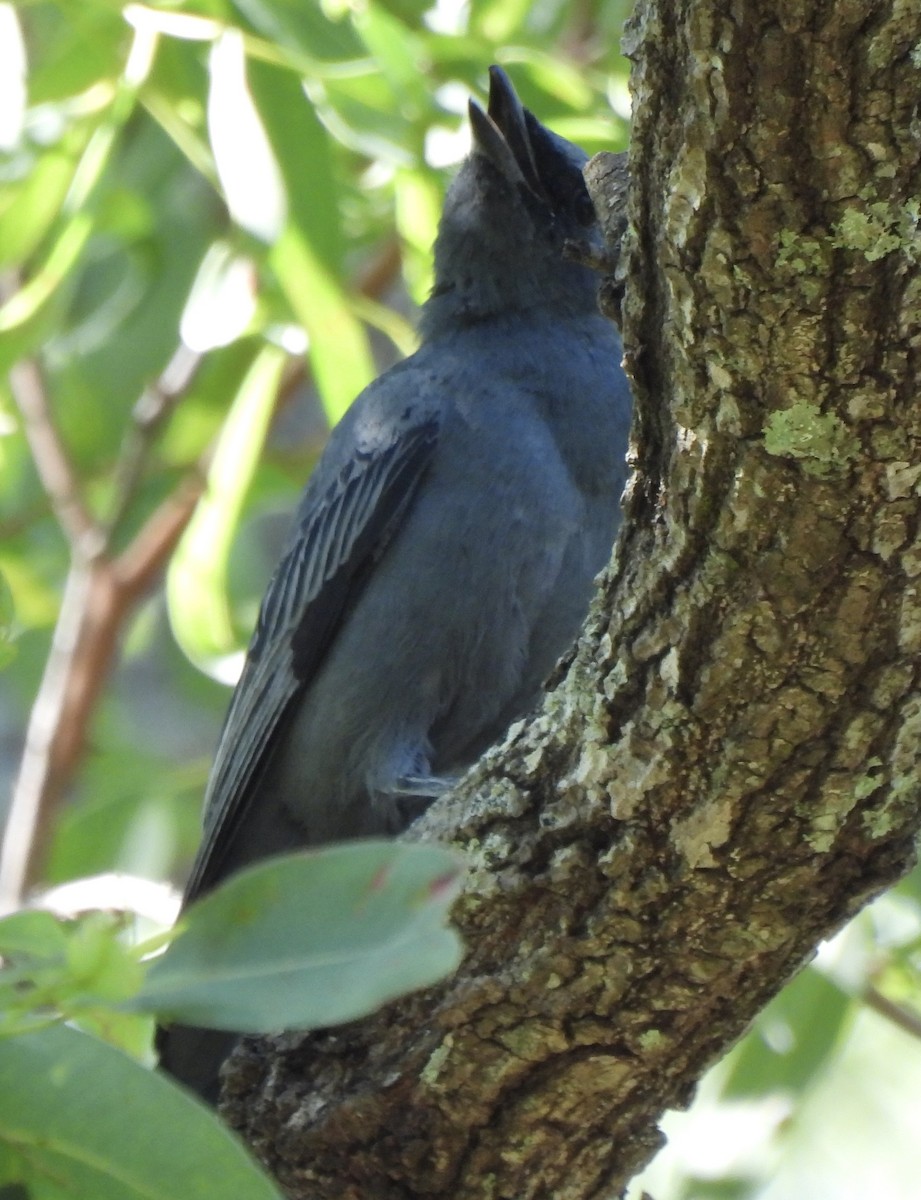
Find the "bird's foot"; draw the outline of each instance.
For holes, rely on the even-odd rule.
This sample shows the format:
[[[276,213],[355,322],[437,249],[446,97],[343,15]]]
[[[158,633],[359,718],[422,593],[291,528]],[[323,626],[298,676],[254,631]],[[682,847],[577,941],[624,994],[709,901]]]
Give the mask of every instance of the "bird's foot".
[[[459,776],[408,775],[397,778],[390,787],[384,789],[386,794],[397,796],[411,796],[433,800],[456,785]]]
[[[394,814],[397,828],[404,829],[424,813],[434,800],[448,791],[457,783],[459,776],[408,775],[399,777],[387,786],[379,789],[380,794]]]

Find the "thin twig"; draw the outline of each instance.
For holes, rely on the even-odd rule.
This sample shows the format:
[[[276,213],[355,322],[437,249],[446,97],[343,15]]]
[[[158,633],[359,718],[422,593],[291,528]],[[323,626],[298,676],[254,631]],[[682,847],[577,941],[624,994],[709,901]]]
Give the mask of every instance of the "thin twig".
[[[129,545],[113,564],[119,589],[130,603],[138,599],[148,592],[169,560],[184,532],[206,485],[206,471],[200,468],[187,475],[158,507],[137,533]]]
[[[40,875],[47,856],[53,816],[83,754],[92,713],[115,658],[119,634],[134,607],[164,567],[190,518],[203,487],[203,471],[187,476],[159,506],[117,560],[108,555],[109,537],[137,490],[150,446],[198,365],[182,357],[183,369],[146,392],[137,405],[134,431],[126,439],[116,471],[118,481],[112,515],[104,525],[95,521],[84,504],[79,479],[56,427],[38,363],[31,359],[18,362],[11,372],[11,382],[38,474],[71,550],[71,563],[46,665],[28,723],[23,758],[14,787],[0,855],[0,912],[19,906],[30,886]]]
[[[22,416],[24,430],[40,480],[49,498],[58,521],[74,552],[87,560],[100,551],[103,533],[85,505],[79,478],[57,429],[49,402],[40,366],[36,360],[29,358],[15,363],[9,373],[11,391]]]
[[[181,344],[158,379],[143,392],[134,406],[131,424],[124,438],[115,469],[114,501],[105,524],[110,535],[117,530],[138,488],[153,442],[180,400],[185,395],[203,357]]]
[[[54,750],[60,738],[64,716],[72,690],[69,686],[78,649],[85,641],[83,633],[93,571],[90,564],[75,557],[72,561],[39,691],[30,713],[23,756],[13,792],[0,857],[0,914],[18,908],[23,899],[31,867],[36,857],[36,846],[44,842],[43,828],[57,794],[55,765],[62,755]]]
[[[901,1029],[921,1041],[921,1015],[891,1000],[871,985],[866,988],[862,997],[865,1004],[874,1011]]]
[[[155,511],[117,561],[101,556],[89,563],[74,555],[39,692],[30,714],[23,758],[14,788],[0,858],[0,913],[19,907],[32,884],[40,878],[50,844],[53,816],[82,757],[94,709],[116,658],[119,635],[133,610],[164,568],[192,514],[203,487],[203,472],[185,478]]]

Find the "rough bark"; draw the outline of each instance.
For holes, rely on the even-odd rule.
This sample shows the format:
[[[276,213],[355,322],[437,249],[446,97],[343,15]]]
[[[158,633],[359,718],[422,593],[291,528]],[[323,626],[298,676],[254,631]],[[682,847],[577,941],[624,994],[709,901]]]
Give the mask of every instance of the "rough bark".
[[[577,1198],[615,1195],[654,1152],[661,1110],[685,1103],[703,1070],[735,1041],[764,1003],[852,913],[909,868],[921,818],[919,644],[921,409],[916,397],[921,310],[918,218],[921,9],[900,0],[685,0],[640,0],[629,35],[636,94],[624,326],[637,400],[636,479],[626,502],[626,528],[579,647],[536,719],[520,726],[415,831],[461,844],[473,867],[456,915],[470,951],[456,978],[362,1023],[309,1038],[245,1044],[230,1065],[223,1109],[295,1198]]]

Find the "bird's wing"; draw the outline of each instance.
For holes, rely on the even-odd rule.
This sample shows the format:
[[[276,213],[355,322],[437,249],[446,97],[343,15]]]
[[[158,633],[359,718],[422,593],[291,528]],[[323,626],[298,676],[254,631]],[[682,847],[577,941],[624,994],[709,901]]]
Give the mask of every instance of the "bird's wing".
[[[344,617],[356,599],[371,568],[401,524],[435,448],[439,432],[439,417],[431,411],[366,448],[357,447],[332,480],[310,488],[301,507],[297,525],[268,587],[243,672],[228,708],[207,790],[202,842],[186,889],[186,903],[218,882],[223,857],[256,795],[259,778],[293,711],[295,701],[315,674]]]

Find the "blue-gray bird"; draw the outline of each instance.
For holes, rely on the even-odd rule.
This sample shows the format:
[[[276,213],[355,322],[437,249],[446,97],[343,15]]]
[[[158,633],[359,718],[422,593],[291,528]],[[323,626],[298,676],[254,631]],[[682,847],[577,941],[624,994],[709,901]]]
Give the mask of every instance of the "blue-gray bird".
[[[448,192],[435,244],[435,287],[421,314],[419,351],[372,382],[336,427],[300,501],[286,549],[268,587],[240,682],[231,700],[207,790],[203,839],[186,892],[188,903],[246,864],[272,854],[340,839],[395,833],[536,702],[543,680],[575,637],[587,611],[594,577],[610,556],[619,518],[631,405],[616,329],[597,312],[595,276],[563,255],[564,242],[596,236],[595,214],[581,174],[587,155],[543,126],[521,105],[504,71],[492,67],[487,112],[470,102],[473,147]],[[160,1032],[161,1065],[210,1100],[216,1098],[218,1071],[233,1036],[176,1026]]]

